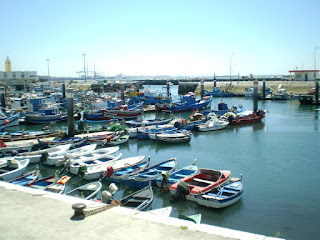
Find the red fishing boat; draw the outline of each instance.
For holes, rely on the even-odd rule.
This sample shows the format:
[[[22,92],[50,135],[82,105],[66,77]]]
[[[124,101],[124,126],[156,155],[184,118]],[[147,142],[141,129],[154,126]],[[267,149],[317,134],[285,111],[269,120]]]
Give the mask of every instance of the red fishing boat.
[[[181,181],[185,183],[189,186],[189,194],[184,197],[189,200],[196,201],[195,195],[203,194],[217,187],[222,186],[228,183],[231,177],[231,171],[223,170],[222,171],[210,169],[199,169],[200,173],[184,179]],[[179,188],[179,183],[181,182],[177,182],[170,187],[170,192],[173,196],[174,195],[176,194]]]
[[[142,115],[143,113],[143,109],[137,106],[137,107],[132,108],[128,108],[128,105],[122,105],[121,104],[120,109],[114,109],[116,110],[110,109],[101,109],[101,111],[105,120],[114,119],[123,119],[127,120],[136,118]],[[139,106],[141,106],[140,104]]]
[[[256,112],[250,111],[244,111],[237,114],[229,112],[222,116],[225,118],[229,121],[230,125],[236,125],[248,123],[258,122],[262,120],[265,116],[266,111],[258,109]]]

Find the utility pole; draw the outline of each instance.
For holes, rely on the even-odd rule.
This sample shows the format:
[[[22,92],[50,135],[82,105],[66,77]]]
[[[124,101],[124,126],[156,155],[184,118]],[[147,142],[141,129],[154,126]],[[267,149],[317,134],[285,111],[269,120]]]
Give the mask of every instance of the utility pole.
[[[86,82],[86,69],[85,58],[86,54],[84,53],[82,54],[84,58],[84,72],[85,84]]]
[[[48,78],[48,82],[50,78],[49,67],[49,60],[51,59],[46,59],[47,60],[47,64]]]

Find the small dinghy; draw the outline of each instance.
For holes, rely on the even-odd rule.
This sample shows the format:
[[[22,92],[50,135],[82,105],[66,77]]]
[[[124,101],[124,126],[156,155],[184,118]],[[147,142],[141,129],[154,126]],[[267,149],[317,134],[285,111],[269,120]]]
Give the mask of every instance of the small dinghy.
[[[170,187],[170,192],[173,196],[171,197],[173,202],[177,200],[182,197],[180,193],[184,192],[185,198],[189,200],[196,201],[196,196],[198,195],[205,194],[213,189],[226,184],[230,181],[231,175],[231,171],[224,170],[218,171],[220,170],[206,169],[199,169],[201,172],[192,176],[181,180],[181,181],[174,184]],[[183,188],[187,187],[184,191],[180,190],[181,182],[183,182]]]
[[[98,193],[101,190],[102,186],[101,182],[99,181],[94,182],[88,183],[70,191],[65,194],[65,195],[72,196],[88,200],[93,199]]]
[[[152,188],[151,183],[146,187],[141,189],[125,197],[120,200],[121,205],[124,207],[130,208],[136,210],[141,210],[139,211],[145,210],[150,206],[152,202],[154,197]]]
[[[42,160],[45,161],[47,157],[51,157],[63,155],[64,154],[70,149],[71,145],[72,144],[65,144],[67,145],[62,145],[54,147],[31,152],[21,153],[16,156],[16,159],[20,159],[29,158],[31,163],[39,163],[41,159]],[[44,154],[46,155],[48,156],[44,156]]]
[[[173,158],[166,160],[154,165],[147,168],[143,171],[137,174],[133,175],[130,174],[122,177],[123,182],[128,186],[130,187],[137,188],[141,188],[146,187],[149,183],[150,182],[154,182],[157,178],[161,177],[161,173],[164,171],[168,172],[169,174],[175,170],[177,166],[177,160],[176,158]]]
[[[71,178],[72,177],[64,176],[60,178],[57,176],[52,176],[54,175],[47,177],[38,180],[30,184],[28,184],[29,187],[37,189],[44,190],[57,193],[61,193],[60,194],[64,192],[66,185],[66,184]]]
[[[29,172],[17,178],[13,179],[7,182],[22,186],[24,186],[28,184],[30,184],[36,180],[39,176],[39,169],[38,167],[33,171]]]
[[[62,154],[54,156],[50,156],[42,163],[53,166],[54,165],[57,167],[59,167],[63,165],[68,157],[69,154],[77,155],[78,156],[82,156],[83,154],[87,154],[92,152],[93,151],[94,151],[97,146],[96,144],[89,144],[91,145],[86,145],[81,147],[70,150],[65,151],[64,154]],[[63,146],[65,145],[60,145]]]
[[[7,181],[20,177],[23,173],[24,174],[29,163],[29,159],[25,159],[18,161],[17,159],[16,161],[14,157],[10,157],[8,158],[4,158],[0,159],[0,180]]]
[[[121,145],[127,142],[128,142],[129,138],[129,134],[125,134],[127,135],[122,135],[118,137],[119,136],[112,137],[114,138],[106,139],[105,142],[103,144],[103,146],[116,146]]]
[[[194,164],[184,167],[170,174],[166,172],[162,172],[160,177],[158,177],[155,181],[158,187],[163,188],[168,188],[173,184],[178,182],[185,178],[195,175],[198,171],[198,167]]]
[[[118,153],[118,155],[117,156],[109,155],[105,155],[89,157],[90,158],[84,157],[80,157],[76,159],[76,160],[72,162],[69,168],[69,171],[74,174],[79,174],[80,170],[81,171],[80,167],[86,168],[96,166],[102,165],[100,166],[108,165],[108,167],[110,163],[115,161],[121,158],[122,154],[123,153]]]
[[[223,208],[231,205],[238,201],[241,198],[243,191],[242,177],[240,174],[240,179],[231,179],[229,184],[226,185],[221,188],[216,188],[205,194],[196,196],[196,202],[201,205],[208,207],[215,208]]]
[[[85,180],[89,180],[98,179],[104,175],[107,170],[108,172],[108,168],[112,167],[113,171],[118,171],[116,170],[122,169],[127,166],[133,166],[131,165],[142,163],[145,157],[146,156],[141,156],[129,157],[129,158],[114,160],[116,161],[110,161],[105,164],[98,165],[94,166],[91,166],[83,170],[82,174],[84,174],[84,178]]]
[[[118,170],[118,171],[113,172],[113,168],[111,175],[107,179],[113,182],[121,182],[122,177],[125,176],[133,174],[137,174],[140,172],[144,171],[149,165],[150,161],[150,157],[145,161],[140,163],[130,165]]]

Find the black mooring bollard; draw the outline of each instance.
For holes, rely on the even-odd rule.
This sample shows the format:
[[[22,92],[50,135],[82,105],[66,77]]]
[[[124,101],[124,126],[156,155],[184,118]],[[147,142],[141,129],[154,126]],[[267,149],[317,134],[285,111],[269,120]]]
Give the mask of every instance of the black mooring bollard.
[[[77,203],[72,205],[72,209],[74,210],[74,214],[72,218],[78,220],[84,219],[85,217],[84,211],[83,211],[86,207],[87,206],[83,203]]]

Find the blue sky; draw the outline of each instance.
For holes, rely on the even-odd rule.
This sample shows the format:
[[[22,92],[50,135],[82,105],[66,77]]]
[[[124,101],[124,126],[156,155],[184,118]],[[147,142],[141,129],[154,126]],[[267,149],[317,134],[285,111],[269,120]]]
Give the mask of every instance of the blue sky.
[[[319,11],[320,1],[314,0],[281,1],[217,0],[183,0],[160,1],[144,0],[100,0],[84,1],[64,0],[46,1],[4,0],[0,3],[1,9],[0,20],[1,24],[0,51],[0,71],[4,71],[4,63],[6,56],[10,57],[15,71],[34,70],[40,75],[47,75],[47,59],[49,59],[50,75],[71,77],[78,76],[77,72],[83,70],[84,60],[82,53],[86,54],[86,64],[90,72],[94,70],[94,64],[98,73],[111,76],[121,73],[127,75],[192,75],[196,76],[216,74],[218,76],[230,74],[230,64],[232,75],[250,75],[284,75],[294,69],[314,69],[315,47],[320,46],[320,16]],[[316,52],[318,70],[320,67],[320,48]]]

